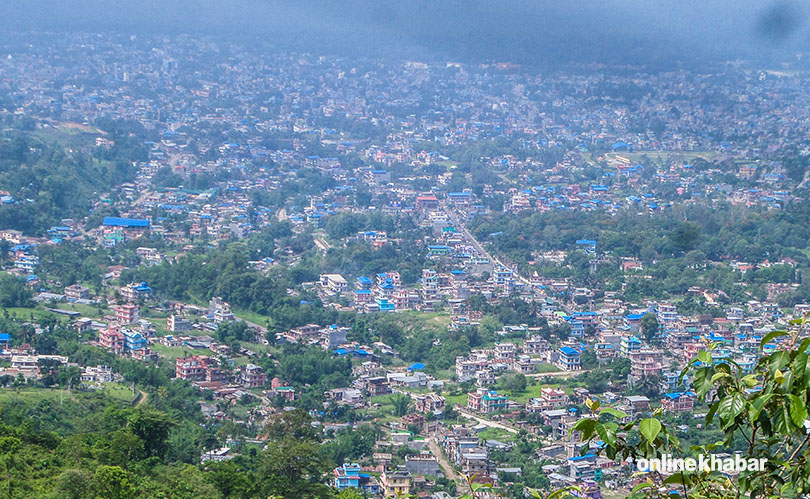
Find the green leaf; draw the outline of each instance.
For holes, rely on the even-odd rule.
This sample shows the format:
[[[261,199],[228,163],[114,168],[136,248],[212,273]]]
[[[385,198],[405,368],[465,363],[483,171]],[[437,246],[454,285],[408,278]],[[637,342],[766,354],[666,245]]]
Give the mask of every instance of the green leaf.
[[[712,359],[711,354],[709,351],[705,350],[700,350],[698,353],[698,360],[704,364],[711,365],[712,363]]]
[[[743,377],[741,380],[746,386],[750,388],[756,386],[759,382],[756,374],[750,374],[748,375]]]
[[[646,488],[650,488],[654,485],[650,482],[642,482],[638,484],[632,489],[633,494],[634,493],[635,493]]]
[[[628,416],[628,414],[622,411],[612,408],[608,407],[604,407],[600,409],[599,414],[608,414],[617,418],[622,419]]]
[[[650,444],[652,444],[660,432],[662,428],[662,426],[659,420],[652,418],[643,419],[640,423],[639,428],[640,433],[645,437]]]
[[[707,427],[711,423],[719,406],[719,401],[711,405],[711,406],[705,418],[705,422]]]
[[[801,383],[804,379],[807,372],[807,368],[808,356],[806,353],[799,353],[794,359],[792,363],[792,370],[794,374],[796,382]]]
[[[663,480],[662,484],[685,484],[685,477],[683,473],[674,473],[664,480]],[[688,479],[686,484],[688,485]]]
[[[767,334],[761,341],[760,345],[760,349],[761,349],[772,340],[778,337],[783,336],[787,334],[787,332],[782,330],[776,330]]]
[[[797,395],[791,394],[789,395],[790,403],[790,417],[792,421],[797,427],[802,428],[807,417],[807,409],[803,401]]]
[[[596,426],[596,431],[604,443],[610,446],[615,446],[616,441],[615,432],[610,430],[610,429],[603,425],[600,424]]]
[[[718,379],[725,378],[731,378],[730,374],[726,372],[718,372],[711,377],[711,383],[715,383]]]
[[[736,416],[740,414],[744,408],[745,402],[744,397],[739,393],[729,395],[721,400],[717,410],[717,415],[726,421],[725,427],[730,426]]]
[[[587,419],[582,419],[577,422],[571,431],[576,430],[580,431],[582,435],[581,437],[582,441],[587,441],[593,436],[595,427],[598,421],[590,418],[585,418]]]
[[[751,405],[752,406],[752,410],[750,414],[750,419],[753,421],[757,420],[762,410],[767,402],[775,395],[772,393],[767,393],[769,394],[761,395],[754,399]]]
[[[782,350],[772,353],[769,357],[769,363],[770,371],[774,372],[783,368],[788,364],[789,360],[789,352]]]

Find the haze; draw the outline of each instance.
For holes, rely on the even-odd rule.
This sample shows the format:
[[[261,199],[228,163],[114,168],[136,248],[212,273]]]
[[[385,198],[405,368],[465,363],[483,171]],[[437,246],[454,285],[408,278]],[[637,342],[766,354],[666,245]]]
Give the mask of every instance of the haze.
[[[83,0],[61,2],[39,0],[26,2],[6,2],[0,9],[3,32],[28,30],[49,31],[201,33],[245,40],[255,40],[312,51],[364,55],[390,54],[405,57],[436,57],[474,61],[496,60],[539,65],[565,62],[647,64],[702,63],[746,57],[763,61],[788,59],[810,39],[806,16],[808,1],[765,2],[752,0],[697,1],[625,0],[618,1],[578,0],[558,2],[454,0],[450,1],[314,1],[292,2],[243,0],[223,1],[182,0],[169,2],[153,0],[134,2]]]

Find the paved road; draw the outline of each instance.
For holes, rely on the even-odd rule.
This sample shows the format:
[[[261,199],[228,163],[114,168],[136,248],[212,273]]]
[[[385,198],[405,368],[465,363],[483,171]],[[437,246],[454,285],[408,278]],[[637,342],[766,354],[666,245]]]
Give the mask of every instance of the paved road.
[[[458,213],[449,207],[442,203],[442,207],[455,228],[460,230],[464,234],[466,238],[480,254],[484,256],[495,264],[511,270],[515,278],[519,280],[527,286],[531,287],[531,282],[526,278],[519,274],[517,270],[506,265],[498,258],[490,254],[483,246],[470,232],[466,227]]]

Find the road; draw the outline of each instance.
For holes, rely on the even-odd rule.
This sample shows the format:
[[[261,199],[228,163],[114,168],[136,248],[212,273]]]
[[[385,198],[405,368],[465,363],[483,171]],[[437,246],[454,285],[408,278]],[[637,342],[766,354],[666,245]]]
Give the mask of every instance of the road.
[[[139,392],[141,396],[140,400],[136,403],[136,407],[138,407],[145,403],[148,397],[148,395],[145,391],[139,390]]]
[[[591,370],[579,370],[577,371],[560,371],[545,373],[535,373],[527,374],[524,376],[534,378],[553,377],[568,378],[580,375],[581,374],[589,372]]]
[[[461,482],[461,477],[457,475],[454,469],[445,456],[442,450],[438,445],[435,438],[429,438],[429,448],[431,452],[437,459],[447,478],[457,483]]]
[[[462,416],[468,419],[472,419],[490,428],[496,428],[501,429],[514,434],[518,434],[520,432],[518,430],[510,426],[505,425],[494,421],[482,418],[464,409],[456,407],[456,411]]]
[[[531,282],[526,278],[518,273],[518,271],[506,265],[499,259],[490,254],[481,244],[469,231],[459,215],[452,209],[442,203],[442,207],[450,220],[453,224],[454,228],[461,231],[469,242],[479,253],[495,264],[508,269],[512,271],[515,278],[531,289]]]
[[[332,246],[326,241],[322,238],[315,238],[314,240],[314,244],[321,250],[325,252],[329,250]]]
[[[471,233],[467,228],[458,213],[449,207],[442,200],[441,207],[447,215],[456,230],[460,230],[465,237],[476,250],[494,264],[512,271],[514,277],[521,282],[530,290],[535,290],[530,280],[519,273],[517,269],[505,264],[502,260],[490,254],[482,245]],[[566,314],[570,315],[572,311],[561,303],[557,302],[557,304]]]

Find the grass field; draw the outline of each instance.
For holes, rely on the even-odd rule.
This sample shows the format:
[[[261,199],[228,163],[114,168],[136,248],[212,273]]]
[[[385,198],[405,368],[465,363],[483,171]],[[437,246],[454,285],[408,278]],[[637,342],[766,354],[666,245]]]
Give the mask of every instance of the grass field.
[[[270,318],[251,311],[239,309],[231,309],[235,316],[243,320],[256,324],[260,326],[265,326],[267,320]]]
[[[487,440],[495,440],[503,442],[507,442],[512,441],[516,438],[516,435],[500,428],[489,428],[486,430],[478,433],[478,437]]]
[[[88,392],[73,390],[29,387],[0,389],[0,409],[5,423],[13,426],[29,420],[36,430],[53,431],[62,434],[69,434],[78,431],[93,431],[100,415],[104,412],[105,408],[111,404],[121,407],[128,407],[133,397],[129,388],[121,385],[114,385],[103,390]]]
[[[9,316],[25,319],[29,319],[32,313],[35,319],[40,320],[46,318],[54,318],[62,321],[67,320],[67,317],[63,315],[54,313],[38,307],[32,308],[11,307],[7,308],[0,308],[0,312],[4,317],[7,312]]]
[[[556,366],[552,364],[542,363],[537,365],[536,373],[544,373],[559,372],[560,370],[561,369]]]
[[[713,151],[652,151],[638,150],[640,151],[628,152],[608,153],[604,156],[609,160],[617,160],[617,156],[623,158],[630,160],[632,164],[643,164],[651,162],[655,164],[665,164],[670,161],[674,161],[690,163],[699,158],[710,161],[716,157],[717,153]]]
[[[459,404],[466,407],[467,401],[467,395],[465,392],[464,394],[454,395],[444,395],[448,406],[451,406],[455,404]]]

